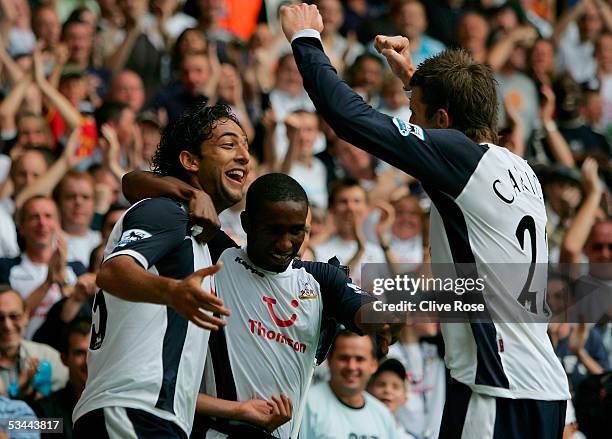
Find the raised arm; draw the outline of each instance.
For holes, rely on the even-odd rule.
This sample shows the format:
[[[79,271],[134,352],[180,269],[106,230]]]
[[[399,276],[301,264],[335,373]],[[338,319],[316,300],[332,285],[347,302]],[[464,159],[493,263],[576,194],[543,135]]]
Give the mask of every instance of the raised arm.
[[[583,201],[564,236],[561,248],[560,262],[569,263],[576,263],[580,262],[583,248],[587,241],[592,227],[595,222],[602,196],[602,189],[598,174],[598,165],[594,158],[586,158],[582,167],[582,181],[585,193]]]
[[[55,108],[59,113],[71,130],[78,128],[81,123],[81,114],[70,102],[67,98],[62,95],[59,91],[52,86],[50,82],[46,79],[43,68],[43,63],[41,50],[38,46],[34,51],[33,55],[34,71],[35,80],[49,104]]]
[[[397,118],[392,118],[373,109],[339,77],[323,50],[319,34],[322,25],[316,7],[302,4],[281,8],[281,19],[285,35],[292,40],[292,46],[297,65],[303,78],[304,86],[318,111],[339,137],[421,180],[425,186],[442,190],[451,195],[458,195],[486,148],[478,145],[457,130],[427,130]],[[397,41],[404,42],[405,38],[399,37],[393,39],[380,37],[380,41],[389,45],[379,45],[379,50],[386,56],[395,72],[405,84],[409,83],[413,66],[404,53],[409,47],[405,44],[396,48]]]

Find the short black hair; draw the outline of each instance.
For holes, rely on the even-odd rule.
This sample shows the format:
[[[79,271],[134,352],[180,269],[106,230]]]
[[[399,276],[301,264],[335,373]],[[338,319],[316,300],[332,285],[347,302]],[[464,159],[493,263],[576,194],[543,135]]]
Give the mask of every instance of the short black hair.
[[[95,111],[95,121],[99,131],[103,124],[110,122],[119,123],[122,114],[125,109],[130,108],[126,104],[118,102],[106,102]]]
[[[202,143],[211,138],[213,130],[219,121],[230,120],[240,126],[239,122],[228,105],[224,104],[216,104],[212,106],[208,106],[205,101],[201,101],[188,110],[177,120],[169,124],[162,133],[161,139],[152,161],[154,172],[164,176],[172,176],[183,179],[187,178],[187,173],[180,162],[179,158],[181,151],[188,151],[198,157],[202,158]]]
[[[250,186],[247,193],[245,211],[249,214],[255,214],[263,202],[267,201],[269,202],[292,201],[308,205],[308,198],[306,193],[302,186],[294,179],[287,174],[277,173],[270,173],[257,178]]]
[[[333,206],[339,193],[343,190],[347,188],[358,187],[362,189],[366,195],[367,200],[367,192],[360,183],[357,179],[350,177],[345,177],[339,179],[332,183],[329,193],[328,200],[328,206],[331,207]]]
[[[405,368],[399,360],[391,358],[386,360],[380,364],[377,370],[372,377],[372,381],[373,381],[384,372],[391,372],[395,374],[405,383],[406,377],[406,372]]]
[[[64,354],[68,354],[70,347],[70,338],[72,334],[78,334],[84,336],[89,335],[91,330],[91,320],[87,318],[83,317],[77,317],[76,319],[70,322],[63,332],[63,337],[61,338],[61,342],[59,346],[59,351]]]

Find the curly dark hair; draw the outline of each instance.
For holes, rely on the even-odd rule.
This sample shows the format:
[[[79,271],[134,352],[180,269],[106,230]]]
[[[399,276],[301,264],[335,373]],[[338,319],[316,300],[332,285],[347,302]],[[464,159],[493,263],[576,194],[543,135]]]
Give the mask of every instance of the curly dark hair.
[[[164,176],[172,176],[185,180],[188,176],[179,159],[180,151],[188,151],[202,159],[202,143],[211,138],[212,132],[219,121],[230,120],[241,126],[239,122],[228,105],[220,104],[209,106],[204,101],[193,106],[178,119],[167,126],[164,130],[159,144],[152,161],[154,172]]]

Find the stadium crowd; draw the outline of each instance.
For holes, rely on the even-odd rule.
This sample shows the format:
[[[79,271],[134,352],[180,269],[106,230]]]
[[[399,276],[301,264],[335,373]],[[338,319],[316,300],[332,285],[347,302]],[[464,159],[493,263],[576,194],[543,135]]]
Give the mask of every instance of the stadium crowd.
[[[86,383],[91,303],[97,289],[95,280],[107,238],[129,204],[122,191],[122,176],[133,170],[149,170],[163,129],[196,102],[227,103],[250,139],[249,181],[273,171],[288,174],[300,183],[308,195],[312,216],[310,231],[301,259],[327,261],[335,256],[360,286],[362,263],[410,264],[413,268],[428,261],[428,212],[431,204],[418,181],[337,137],[319,116],[304,89],[291,49],[281,31],[278,19],[279,0],[0,0],[0,337],[0,419],[19,417],[64,418],[64,437],[71,438],[71,413]],[[612,263],[612,2],[603,0],[481,0],[317,0],[324,24],[322,43],[338,73],[374,108],[408,122],[410,118],[410,98],[372,43],[376,34],[407,36],[415,65],[447,48],[463,48],[476,60],[489,65],[498,81],[500,144],[528,161],[540,178],[547,208],[550,264],[579,263],[584,276],[606,288],[612,277],[599,263]],[[348,424],[380,421],[379,437],[437,438],[445,397],[444,347],[435,323],[407,323],[386,359],[377,359],[371,342],[341,332],[325,366],[318,369],[303,419],[306,438],[331,429],[348,438],[336,421],[346,415]],[[608,437],[611,387],[612,325],[606,310],[598,321],[551,323],[549,334],[570,381],[574,407],[568,411],[566,438]],[[549,279],[548,298],[551,308],[562,307],[578,276],[560,275]],[[220,214],[222,229],[240,244],[246,242],[240,219],[245,200]],[[341,416],[342,409],[368,390],[363,409]],[[360,349],[362,362],[345,362],[342,351]],[[0,437],[13,437],[6,429]]]

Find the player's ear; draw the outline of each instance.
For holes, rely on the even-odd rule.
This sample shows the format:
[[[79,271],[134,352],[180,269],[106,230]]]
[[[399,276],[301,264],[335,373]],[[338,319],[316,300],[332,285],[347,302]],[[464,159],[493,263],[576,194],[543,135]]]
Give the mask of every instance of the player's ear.
[[[440,108],[436,112],[434,116],[434,120],[436,127],[437,128],[442,129],[446,129],[451,127],[451,122],[452,122],[450,117],[445,109]]]
[[[182,150],[179,156],[179,160],[181,164],[186,171],[195,173],[199,172],[200,158],[188,151]]]

